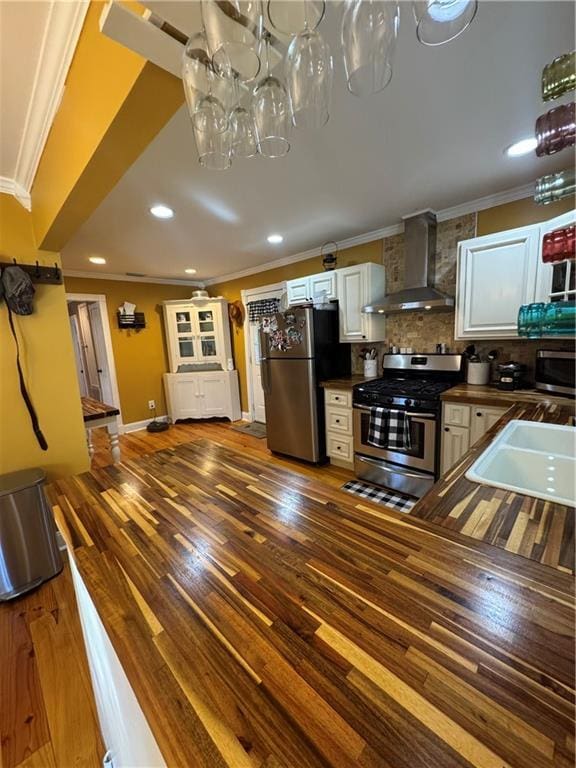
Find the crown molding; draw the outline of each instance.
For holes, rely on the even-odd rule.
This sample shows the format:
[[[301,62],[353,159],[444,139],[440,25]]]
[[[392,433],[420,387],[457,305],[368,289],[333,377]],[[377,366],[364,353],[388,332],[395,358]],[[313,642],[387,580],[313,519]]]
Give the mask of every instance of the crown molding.
[[[319,256],[321,255],[321,246],[309,250],[291,255],[272,261],[268,262],[220,277],[208,279],[204,281],[205,286],[208,286],[248,276]],[[372,231],[336,242],[339,250],[341,250],[386,238],[403,232],[403,225],[399,224]]]
[[[476,199],[459,205],[436,211],[437,220],[441,222],[517,200],[532,196],[534,189],[534,184],[528,184]],[[317,247],[307,251],[298,253],[236,272],[227,274],[221,277],[206,279],[204,283],[206,287],[237,279],[284,266],[320,255],[321,248]],[[336,242],[340,251],[355,246],[403,233],[405,224],[400,223],[388,227],[372,231]]]
[[[159,277],[137,276],[123,274],[107,273],[97,273],[89,271],[63,269],[63,273],[64,277],[73,277],[87,279],[145,283],[175,285],[196,288],[204,288],[206,283],[199,281],[193,281]]]
[[[3,179],[13,184],[10,192],[30,211],[30,192],[46,141],[61,100],[67,75],[89,5],[89,0],[75,0],[68,2],[52,0],[47,23],[43,35],[32,89],[29,101],[16,163],[14,179]]]
[[[529,197],[533,196],[534,192],[534,183],[525,185],[483,197],[461,204],[438,211],[436,215],[438,221],[443,221],[483,210]]]
[[[0,193],[7,194],[13,196],[29,211],[31,210],[31,200],[29,192],[16,181],[7,177],[0,176]]]

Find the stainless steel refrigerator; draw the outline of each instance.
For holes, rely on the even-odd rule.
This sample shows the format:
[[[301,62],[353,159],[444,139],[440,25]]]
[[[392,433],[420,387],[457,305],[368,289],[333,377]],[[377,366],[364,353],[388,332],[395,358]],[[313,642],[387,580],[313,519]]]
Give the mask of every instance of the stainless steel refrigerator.
[[[319,464],[326,460],[324,413],[324,391],[319,385],[321,381],[349,374],[351,362],[349,344],[339,344],[338,308],[335,302],[322,309],[307,307],[296,307],[263,319],[260,332],[261,364],[261,376],[265,399],[267,439],[269,450]]]

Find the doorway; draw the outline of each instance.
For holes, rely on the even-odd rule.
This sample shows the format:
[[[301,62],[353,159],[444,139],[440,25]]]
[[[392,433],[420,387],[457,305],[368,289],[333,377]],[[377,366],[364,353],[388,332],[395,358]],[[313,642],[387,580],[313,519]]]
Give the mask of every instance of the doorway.
[[[105,296],[94,294],[67,294],[68,312],[78,379],[81,396],[90,398],[120,409],[120,404],[107,310]]]
[[[247,311],[247,320],[245,326],[245,346],[249,417],[251,421],[266,423],[265,401],[261,378],[260,352],[259,321],[251,322]],[[277,283],[258,288],[241,291],[241,297],[244,305],[248,310],[248,304],[255,301],[276,299],[280,300],[285,292],[285,283]]]

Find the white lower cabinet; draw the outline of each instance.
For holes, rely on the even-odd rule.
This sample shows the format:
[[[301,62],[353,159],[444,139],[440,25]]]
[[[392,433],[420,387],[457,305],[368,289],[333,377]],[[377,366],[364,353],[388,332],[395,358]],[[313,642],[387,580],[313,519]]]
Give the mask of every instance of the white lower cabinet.
[[[216,371],[212,372],[203,372],[164,374],[164,384],[169,418],[173,421],[185,419],[200,419],[214,417],[226,417],[233,421],[239,420],[241,416],[237,371]]]
[[[509,406],[499,407],[470,404],[445,402],[443,406],[442,431],[441,466],[441,474],[447,472],[501,417],[508,410]]]
[[[325,421],[327,454],[332,464],[352,469],[354,460],[352,395],[351,391],[326,388],[325,393]]]
[[[470,436],[470,445],[475,444],[500,418],[506,411],[507,407],[491,407],[471,405]]]
[[[442,474],[449,470],[468,450],[470,446],[470,430],[466,427],[452,426],[444,425],[442,431]]]

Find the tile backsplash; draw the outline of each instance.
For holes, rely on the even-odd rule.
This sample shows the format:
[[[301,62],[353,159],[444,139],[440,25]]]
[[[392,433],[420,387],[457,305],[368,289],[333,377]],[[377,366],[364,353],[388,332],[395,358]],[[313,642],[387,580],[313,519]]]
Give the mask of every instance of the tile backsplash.
[[[393,345],[400,347],[412,347],[415,352],[434,353],[438,343],[446,344],[449,352],[463,352],[467,344],[474,343],[478,352],[483,356],[492,350],[497,350],[498,356],[494,364],[492,373],[494,379],[497,363],[512,360],[526,364],[529,370],[529,379],[533,380],[536,349],[574,349],[573,344],[564,340],[487,340],[476,342],[469,340],[456,341],[454,337],[455,312],[401,313],[389,315],[386,320],[386,341],[370,345],[377,348],[380,369],[383,354]],[[437,247],[435,287],[450,295],[455,295],[456,285],[457,246],[459,241],[474,237],[476,232],[476,214],[470,214],[441,222],[437,226]],[[390,293],[404,289],[404,235],[400,234],[384,239],[383,244],[383,263],[386,268],[386,292]],[[354,373],[363,374],[363,363],[359,356],[361,350],[367,344],[352,344],[352,369]]]

